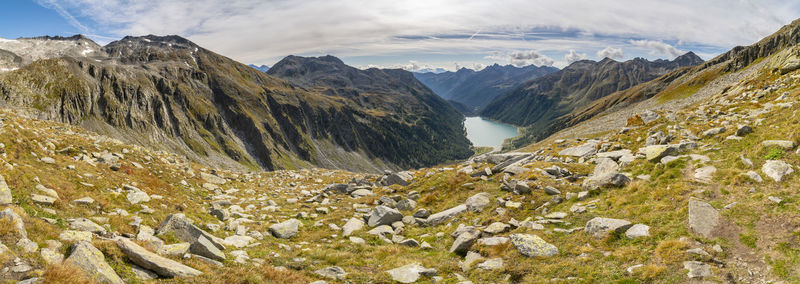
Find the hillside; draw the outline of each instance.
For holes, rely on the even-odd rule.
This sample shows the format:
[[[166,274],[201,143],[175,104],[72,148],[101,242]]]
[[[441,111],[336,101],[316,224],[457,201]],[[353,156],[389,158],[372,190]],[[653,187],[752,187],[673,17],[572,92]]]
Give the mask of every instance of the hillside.
[[[526,81],[558,71],[558,69],[550,66],[538,66],[532,65],[521,67],[517,67],[510,65],[502,66],[495,64],[478,71],[462,68],[455,72],[431,73],[414,73],[414,76],[440,96],[446,99],[464,104],[476,110],[484,106],[499,96]]]
[[[460,116],[453,108],[442,108],[442,101],[422,99],[408,102],[405,107],[414,111],[401,113],[399,109],[371,107],[389,99],[385,93],[372,94],[373,105],[365,106],[359,97],[344,97],[305,89],[268,75],[205,49],[177,36],[124,37],[84,57],[49,51],[50,59],[36,60],[13,71],[0,73],[0,100],[4,105],[27,108],[41,118],[74,124],[130,142],[176,152],[206,164],[222,164],[229,167],[269,170],[315,166],[376,172],[381,170],[424,166],[467,157],[472,153],[461,127]],[[419,82],[407,80],[397,82],[395,94],[415,96],[405,92],[419,92]],[[435,130],[445,133],[446,137],[431,135]],[[449,118],[430,122],[439,115]],[[52,39],[39,39],[49,44]],[[407,88],[401,84],[417,84]]]
[[[536,134],[550,127],[557,128],[562,126],[554,123],[559,118],[617,91],[628,89],[638,84],[652,80],[674,69],[701,64],[702,60],[693,53],[689,52],[670,61],[663,60],[649,61],[641,58],[620,62],[607,58],[598,62],[587,60],[578,61],[557,72],[526,82],[513,90],[497,98],[480,111],[480,115],[492,119],[507,123],[525,127],[523,133]],[[516,141],[516,146],[523,145],[530,140]]]

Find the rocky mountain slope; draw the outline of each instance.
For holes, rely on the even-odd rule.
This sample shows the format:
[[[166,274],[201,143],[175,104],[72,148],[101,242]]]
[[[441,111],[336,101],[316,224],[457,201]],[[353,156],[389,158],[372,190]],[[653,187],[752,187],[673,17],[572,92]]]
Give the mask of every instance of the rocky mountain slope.
[[[467,157],[471,154],[470,146],[463,132],[459,114],[451,108],[440,108],[441,101],[421,100],[409,101],[405,107],[417,110],[438,111],[435,115],[425,111],[396,113],[394,109],[368,107],[357,97],[346,97],[301,88],[204,49],[185,39],[175,36],[124,37],[85,57],[52,53],[51,59],[36,60],[13,71],[0,74],[0,101],[6,105],[27,108],[41,118],[81,125],[86,128],[131,142],[176,152],[207,164],[222,164],[227,166],[266,169],[295,168],[313,166],[369,171],[397,168],[416,167]],[[395,85],[397,94],[419,91],[418,82],[406,80],[397,84],[417,84],[412,86]],[[59,39],[83,44],[84,38]],[[374,93],[372,100],[390,99]],[[39,39],[50,45],[51,39]]]
[[[689,52],[670,61],[663,60],[649,61],[641,58],[620,62],[607,58],[598,62],[587,60],[578,61],[557,72],[528,81],[491,102],[480,112],[481,116],[507,123],[525,127],[522,131],[529,136],[537,134],[548,128],[557,128],[562,126],[553,123],[559,118],[617,91],[628,89],[638,84],[649,81],[680,67],[693,66],[702,63],[701,59],[693,53]],[[524,138],[514,142],[516,146],[524,145],[530,142],[530,139]]]
[[[484,106],[499,96],[526,81],[558,71],[556,67],[546,66],[537,66],[531,65],[523,67],[517,67],[510,65],[502,66],[495,64],[478,71],[462,68],[454,72],[434,73],[430,72],[424,73],[414,73],[414,76],[443,98],[467,105],[474,111]]]

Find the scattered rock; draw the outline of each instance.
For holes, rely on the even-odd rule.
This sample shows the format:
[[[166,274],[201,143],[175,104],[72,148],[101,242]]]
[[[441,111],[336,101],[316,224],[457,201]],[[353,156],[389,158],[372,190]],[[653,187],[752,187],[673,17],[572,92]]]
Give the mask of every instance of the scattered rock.
[[[791,165],[783,161],[777,160],[767,160],[762,167],[762,172],[766,175],[774,180],[774,181],[779,182],[783,179],[783,177],[790,174],[794,172],[794,171]]]
[[[467,206],[464,204],[459,205],[441,212],[436,213],[429,216],[426,221],[427,225],[434,226],[443,223],[452,218],[466,211],[467,211]]]
[[[591,140],[581,145],[568,148],[561,150],[558,154],[562,156],[583,157],[587,157],[592,155],[597,152],[597,146],[600,142],[596,140]]]
[[[0,206],[8,205],[12,203],[12,195],[11,191],[6,182],[6,181],[2,175],[0,175]]]
[[[490,201],[491,196],[488,193],[482,192],[469,197],[465,202],[466,207],[467,205],[467,209],[473,212],[481,212],[483,209],[491,204],[491,199]]]
[[[148,269],[163,277],[169,278],[180,277],[194,277],[202,274],[202,272],[177,262],[157,255],[145,249],[128,239],[121,238],[117,241],[117,245],[120,249],[128,258],[132,262],[146,269]]]
[[[361,230],[365,224],[362,220],[355,218],[350,218],[342,227],[342,235],[345,237],[350,236],[353,232]]]
[[[625,232],[626,237],[631,238],[635,238],[646,237],[650,236],[649,231],[650,227],[646,225],[640,224],[636,224],[632,226],[627,230]]]
[[[521,255],[528,257],[549,257],[558,254],[558,248],[535,235],[527,234],[513,234],[509,236],[512,243]]]
[[[592,235],[596,238],[600,238],[604,237],[610,233],[615,232],[619,234],[623,234],[634,225],[630,222],[625,220],[608,218],[599,217],[595,217],[586,223],[584,230],[586,233]]]
[[[710,184],[712,182],[713,174],[718,170],[713,166],[704,166],[706,167],[702,167],[695,170],[694,175],[695,180],[702,183]]]
[[[383,205],[379,205],[374,208],[371,213],[367,223],[371,227],[375,227],[381,225],[390,225],[395,222],[402,220],[403,216],[400,212],[396,210]]]
[[[316,270],[314,273],[320,276],[331,279],[340,280],[344,280],[347,274],[345,270],[340,267],[336,266],[332,266],[328,267]]]
[[[767,140],[760,143],[765,147],[777,147],[785,149],[792,149],[796,146],[795,145],[793,141],[783,140]]]
[[[469,250],[474,243],[480,236],[481,232],[473,228],[473,229],[465,231],[459,234],[454,241],[449,250],[450,252],[463,255]]]
[[[479,269],[488,270],[499,270],[503,268],[504,264],[504,262],[502,258],[493,258],[478,264],[477,268]]]
[[[71,255],[64,261],[79,268],[91,278],[103,283],[112,284],[124,284],[123,280],[119,277],[113,269],[105,260],[103,253],[97,249],[88,242],[81,241],[74,244],[71,250]]]
[[[414,263],[415,264],[409,264],[401,267],[386,271],[386,272],[390,274],[393,280],[402,283],[413,283],[417,281],[421,276],[431,277],[436,275],[439,273],[434,269],[430,268],[426,268],[418,264]]]
[[[299,226],[302,225],[300,221],[296,219],[289,219],[289,220],[276,224],[271,225],[269,228],[270,233],[277,238],[286,239],[290,238],[294,236],[298,233]]]
[[[715,229],[719,224],[720,216],[716,209],[707,203],[694,199],[690,199],[688,206],[688,222],[690,230],[699,235],[707,238],[711,238],[715,235],[713,233]]]
[[[709,265],[702,262],[696,261],[684,261],[684,269],[688,270],[687,276],[690,278],[702,278],[706,277],[711,276],[711,270]]]

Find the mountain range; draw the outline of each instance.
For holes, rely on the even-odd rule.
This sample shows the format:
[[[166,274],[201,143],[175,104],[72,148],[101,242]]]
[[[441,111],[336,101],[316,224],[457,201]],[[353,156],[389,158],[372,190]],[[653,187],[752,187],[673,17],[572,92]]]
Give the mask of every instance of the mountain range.
[[[270,67],[266,65],[262,65],[258,66],[253,64],[249,64],[248,66],[253,68],[262,72],[266,72],[268,71]]]
[[[575,62],[561,70],[523,83],[492,101],[479,111],[481,116],[506,123],[524,127],[523,133],[528,136],[538,134],[547,129],[557,129],[564,126],[553,123],[559,118],[596,101],[608,95],[654,79],[667,73],[674,69],[701,64],[703,60],[691,51],[672,60],[660,60],[651,61],[640,58],[620,62],[607,58],[600,61],[584,60]],[[515,142],[515,146],[519,147],[534,140],[522,139]]]
[[[503,66],[495,64],[478,71],[462,68],[454,72],[450,71],[441,73],[428,72],[424,73],[414,73],[415,77],[425,84],[438,95],[448,100],[457,102],[467,106],[473,111],[477,110],[501,95],[526,81],[558,71],[556,67],[530,65],[522,67],[507,65]]]
[[[3,55],[0,65],[10,71],[0,73],[0,103],[30,111],[35,117],[74,124],[127,141],[183,154],[195,160],[211,164],[271,170],[314,166],[369,171],[423,166],[466,157],[472,154],[461,123],[463,116],[443,100],[433,94],[406,71],[373,69],[361,72],[329,57],[318,60],[291,57],[269,70],[282,78],[269,75],[203,48],[180,36],[126,37],[102,47],[83,37],[5,40],[0,45]],[[326,76],[329,86],[306,84],[309,74],[289,72],[289,62],[308,64],[304,70],[313,70],[319,62],[331,63],[328,66],[346,73]],[[353,81],[338,81],[339,77]]]

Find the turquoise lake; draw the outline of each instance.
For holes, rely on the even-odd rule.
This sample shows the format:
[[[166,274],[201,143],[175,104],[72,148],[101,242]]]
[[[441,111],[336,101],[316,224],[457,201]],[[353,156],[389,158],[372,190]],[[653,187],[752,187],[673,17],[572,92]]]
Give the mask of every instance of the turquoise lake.
[[[496,122],[480,117],[467,117],[464,123],[467,134],[467,138],[471,141],[474,146],[488,146],[492,147],[501,146],[505,139],[518,136],[518,129],[511,125]]]

